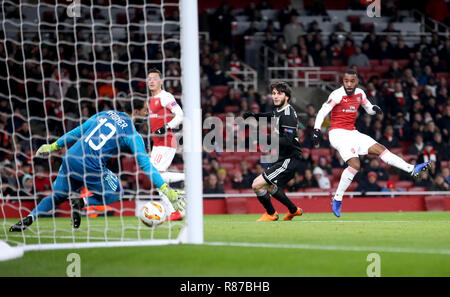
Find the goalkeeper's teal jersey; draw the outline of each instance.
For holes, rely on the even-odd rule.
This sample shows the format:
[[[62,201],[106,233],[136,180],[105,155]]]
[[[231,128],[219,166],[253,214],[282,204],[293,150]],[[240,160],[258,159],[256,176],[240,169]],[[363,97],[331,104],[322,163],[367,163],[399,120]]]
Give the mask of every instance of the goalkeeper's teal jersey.
[[[131,151],[136,157],[138,163],[145,173],[153,182],[155,186],[159,188],[164,182],[158,172],[152,165],[146,152],[144,142],[141,135],[137,131],[131,118],[126,113],[109,110],[111,111],[103,111],[93,116],[80,126],[60,137],[57,141],[59,147],[69,146],[73,144],[68,150],[63,160],[68,167],[70,176],[74,178],[84,180],[87,182],[96,182],[101,178],[107,161],[113,157],[117,157],[121,150]]]

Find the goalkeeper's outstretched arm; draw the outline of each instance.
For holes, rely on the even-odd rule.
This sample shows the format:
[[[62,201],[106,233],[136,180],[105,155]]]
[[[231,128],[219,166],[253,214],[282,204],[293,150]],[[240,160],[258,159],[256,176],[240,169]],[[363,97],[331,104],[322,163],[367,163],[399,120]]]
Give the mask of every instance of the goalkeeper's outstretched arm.
[[[52,152],[60,149],[65,146],[70,146],[79,139],[84,132],[88,130],[95,121],[97,114],[90,118],[84,123],[76,128],[70,131],[62,136],[56,141],[50,144],[45,144],[40,147],[36,153],[36,156],[42,156],[48,154]]]

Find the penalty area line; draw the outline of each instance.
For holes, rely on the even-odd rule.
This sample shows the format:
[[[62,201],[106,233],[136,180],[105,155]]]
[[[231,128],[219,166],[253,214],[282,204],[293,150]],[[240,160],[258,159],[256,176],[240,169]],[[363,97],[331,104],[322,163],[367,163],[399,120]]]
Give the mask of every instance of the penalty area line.
[[[382,247],[350,246],[337,246],[321,245],[299,244],[283,244],[261,243],[230,242],[204,242],[205,245],[216,246],[250,247],[261,248],[272,248],[293,249],[316,250],[340,251],[349,252],[377,252],[400,253],[430,254],[450,255],[450,250],[446,249],[431,249],[409,248],[404,248],[400,247],[396,248],[392,247]]]

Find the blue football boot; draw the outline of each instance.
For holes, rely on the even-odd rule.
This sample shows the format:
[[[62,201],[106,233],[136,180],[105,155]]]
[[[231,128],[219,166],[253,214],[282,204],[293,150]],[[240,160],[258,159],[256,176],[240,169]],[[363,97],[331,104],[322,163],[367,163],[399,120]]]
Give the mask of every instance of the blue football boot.
[[[333,214],[337,217],[340,217],[341,213],[341,207],[342,201],[340,201],[334,200],[332,197],[331,202],[332,206],[332,210]]]
[[[424,171],[428,170],[431,166],[431,161],[428,161],[420,164],[416,164],[413,171],[412,170],[411,176],[415,178],[418,178],[421,172]]]

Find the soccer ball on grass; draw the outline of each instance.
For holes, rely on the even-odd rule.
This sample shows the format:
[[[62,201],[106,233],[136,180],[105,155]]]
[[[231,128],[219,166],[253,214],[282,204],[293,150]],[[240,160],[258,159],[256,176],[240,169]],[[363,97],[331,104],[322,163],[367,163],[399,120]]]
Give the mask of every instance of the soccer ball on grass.
[[[151,227],[156,227],[160,225],[165,221],[166,215],[165,209],[163,205],[161,203],[152,201],[145,204],[141,209],[140,214],[140,218],[141,220],[146,226]]]

